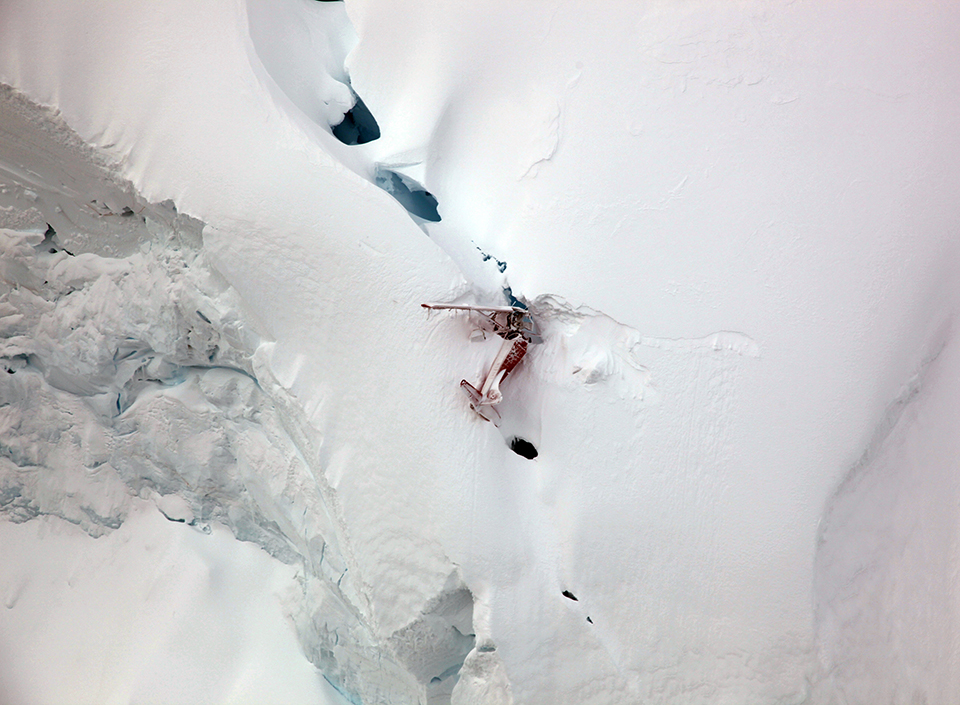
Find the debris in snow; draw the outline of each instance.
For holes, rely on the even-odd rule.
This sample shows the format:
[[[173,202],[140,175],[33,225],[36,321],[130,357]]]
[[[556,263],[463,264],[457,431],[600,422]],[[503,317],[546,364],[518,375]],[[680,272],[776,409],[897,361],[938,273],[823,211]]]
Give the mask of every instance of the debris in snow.
[[[461,380],[461,387],[470,400],[472,409],[483,418],[498,425],[499,414],[493,407],[503,401],[499,386],[506,377],[524,358],[534,333],[535,327],[531,314],[525,309],[512,306],[476,306],[453,304],[437,304],[423,303],[422,307],[434,310],[462,310],[482,314],[477,319],[482,330],[493,332],[504,340],[479,388],[465,380]]]

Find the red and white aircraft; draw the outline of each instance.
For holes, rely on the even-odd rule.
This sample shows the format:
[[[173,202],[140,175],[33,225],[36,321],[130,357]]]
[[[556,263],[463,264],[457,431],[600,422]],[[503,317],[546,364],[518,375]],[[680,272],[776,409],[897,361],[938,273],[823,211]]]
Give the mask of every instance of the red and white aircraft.
[[[526,354],[529,344],[537,338],[534,323],[529,311],[516,306],[480,306],[432,303],[424,303],[421,307],[433,310],[455,310],[481,313],[479,320],[481,329],[497,334],[503,341],[482,382],[479,389],[464,379],[459,384],[470,400],[471,407],[479,416],[498,425],[500,414],[494,407],[502,401],[502,395],[499,386],[508,374],[519,364]]]

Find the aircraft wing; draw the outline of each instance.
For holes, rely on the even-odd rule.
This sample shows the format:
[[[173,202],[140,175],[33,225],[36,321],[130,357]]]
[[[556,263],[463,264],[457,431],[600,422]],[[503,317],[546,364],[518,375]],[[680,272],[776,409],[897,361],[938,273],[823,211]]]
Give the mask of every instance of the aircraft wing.
[[[526,312],[525,309],[512,306],[482,306],[453,304],[431,303],[421,303],[422,307],[433,310],[460,310],[484,312],[497,312],[501,313],[520,312]]]

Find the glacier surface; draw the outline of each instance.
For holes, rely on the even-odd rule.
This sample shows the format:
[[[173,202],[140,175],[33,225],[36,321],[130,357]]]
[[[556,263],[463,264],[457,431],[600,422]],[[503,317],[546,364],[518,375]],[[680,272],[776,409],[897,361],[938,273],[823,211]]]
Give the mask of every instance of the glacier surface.
[[[0,692],[8,702],[199,702],[454,703],[946,703],[960,699],[957,597],[957,339],[960,155],[960,65],[953,59],[960,9],[929,3],[655,3],[571,4],[217,0],[205,4],[35,0],[0,4],[0,521]],[[472,336],[468,317],[422,311],[420,301],[506,302],[528,305],[543,338],[506,382],[500,429],[473,416],[456,386],[481,375],[498,344]],[[519,437],[538,451],[531,460],[509,448]]]

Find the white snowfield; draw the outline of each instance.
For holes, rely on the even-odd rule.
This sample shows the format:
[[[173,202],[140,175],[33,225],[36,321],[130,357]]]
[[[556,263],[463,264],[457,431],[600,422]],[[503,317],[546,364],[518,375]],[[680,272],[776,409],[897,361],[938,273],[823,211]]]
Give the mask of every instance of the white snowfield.
[[[188,0],[5,0],[0,6],[0,694],[2,703],[310,703],[499,705],[960,703],[960,343],[955,315],[960,304],[960,4],[903,0],[623,2]],[[421,309],[422,301],[512,305],[527,304],[543,338],[503,383],[500,428],[474,415],[457,385],[481,380],[500,340],[472,340],[469,314]],[[518,437],[538,452],[529,460],[509,447]],[[344,125],[367,137],[344,143]]]

